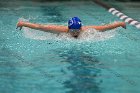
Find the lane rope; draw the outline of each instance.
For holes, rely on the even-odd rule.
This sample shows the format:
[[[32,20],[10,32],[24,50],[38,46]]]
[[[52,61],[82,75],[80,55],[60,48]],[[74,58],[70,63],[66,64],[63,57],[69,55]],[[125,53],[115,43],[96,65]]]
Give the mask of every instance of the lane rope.
[[[139,29],[140,29],[140,22],[137,21],[132,18],[129,17],[123,13],[116,9],[111,7],[111,6],[108,5],[104,3],[99,0],[94,0],[95,3],[107,9],[109,11],[107,12],[113,13],[111,14],[120,18],[120,19],[129,24],[134,26]]]

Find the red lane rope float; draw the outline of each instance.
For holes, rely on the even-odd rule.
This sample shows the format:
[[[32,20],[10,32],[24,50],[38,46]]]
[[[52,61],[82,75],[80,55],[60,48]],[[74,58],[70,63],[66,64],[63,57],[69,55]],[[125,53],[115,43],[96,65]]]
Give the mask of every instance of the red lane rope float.
[[[140,22],[137,21],[132,18],[129,17],[123,13],[114,8],[113,8],[110,6],[104,3],[99,0],[94,0],[95,3],[107,9],[108,11],[109,12],[118,17],[125,22],[136,27],[136,28],[140,29]]]

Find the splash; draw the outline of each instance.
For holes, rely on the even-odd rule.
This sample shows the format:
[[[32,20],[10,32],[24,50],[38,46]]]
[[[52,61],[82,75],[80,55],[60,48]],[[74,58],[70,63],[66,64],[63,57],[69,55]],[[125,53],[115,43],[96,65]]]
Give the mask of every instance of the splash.
[[[19,21],[24,21],[28,22],[29,20],[30,19],[26,19],[22,17],[17,20]]]
[[[71,36],[71,35],[67,33],[61,33],[57,34],[59,33],[54,33],[46,32],[35,30],[29,28],[25,28],[24,26],[23,31],[23,33],[26,38],[34,39],[39,40],[66,40],[71,41],[76,40],[72,37]],[[89,29],[85,31],[80,34],[80,35],[76,41],[103,41],[111,38],[115,36],[116,34],[116,29],[108,31],[102,32],[100,32],[94,29]]]
[[[108,31],[102,32],[100,32],[94,29],[91,28],[87,30],[82,33],[81,32],[80,38],[81,40],[90,41],[103,41],[111,38],[115,36],[116,34],[116,29]]]
[[[107,40],[115,36],[117,32],[117,29],[109,30],[111,31],[100,32],[96,30],[91,28],[86,30],[86,31],[81,32],[81,33],[78,38],[78,39],[73,38],[69,33],[53,33],[40,31],[24,27],[23,28],[23,34],[25,38],[27,38],[39,40],[59,40],[64,41],[62,40],[68,41],[69,41],[69,42],[74,40],[75,41],[81,42],[86,41],[88,42],[93,41],[91,42],[98,41],[102,41]],[[29,21],[29,20],[22,18],[21,18],[18,20],[25,21]]]

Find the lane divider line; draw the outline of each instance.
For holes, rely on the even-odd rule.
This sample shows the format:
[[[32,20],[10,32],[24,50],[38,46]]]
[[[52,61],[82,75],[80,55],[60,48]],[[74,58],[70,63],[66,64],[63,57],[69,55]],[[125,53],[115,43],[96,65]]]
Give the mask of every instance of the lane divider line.
[[[116,9],[111,7],[111,6],[108,5],[99,0],[94,0],[95,3],[107,9],[109,11],[107,12],[113,13],[111,14],[118,17],[125,22],[136,27],[136,28],[140,29],[140,22],[137,21],[132,18],[129,17],[123,13]]]

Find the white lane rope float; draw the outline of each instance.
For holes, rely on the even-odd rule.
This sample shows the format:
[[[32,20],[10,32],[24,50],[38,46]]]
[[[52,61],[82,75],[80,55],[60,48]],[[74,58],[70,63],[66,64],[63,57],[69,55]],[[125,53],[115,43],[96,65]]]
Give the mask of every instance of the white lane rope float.
[[[94,2],[103,7],[107,9],[108,11],[109,12],[118,17],[125,22],[136,27],[136,28],[140,29],[140,22],[137,21],[132,18],[129,17],[123,13],[114,8],[113,8],[108,5],[107,5],[99,0],[94,0]]]

